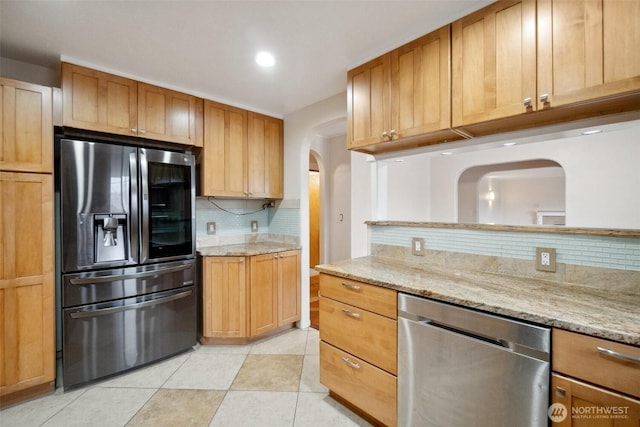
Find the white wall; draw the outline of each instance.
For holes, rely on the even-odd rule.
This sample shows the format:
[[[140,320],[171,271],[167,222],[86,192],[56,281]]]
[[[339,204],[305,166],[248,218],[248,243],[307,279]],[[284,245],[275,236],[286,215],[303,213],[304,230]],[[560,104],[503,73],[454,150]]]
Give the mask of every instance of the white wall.
[[[374,158],[368,155],[353,151],[350,153],[351,161],[351,251],[350,256],[353,258],[368,255],[369,251],[369,246],[368,229],[364,221],[375,219],[377,202],[377,195],[374,190],[377,185],[377,166]]]
[[[320,158],[320,187],[321,209],[320,217],[321,225],[320,263],[329,263],[350,258],[350,243],[351,237],[350,233],[351,217],[351,180],[350,155],[346,148],[346,135],[340,135],[335,137],[327,138],[315,136],[311,144],[311,148]]]
[[[56,87],[60,87],[60,69],[53,69],[10,59],[11,58],[0,57],[0,76],[45,86]]]
[[[565,195],[566,225],[573,227],[620,228],[640,229],[640,223],[640,146],[639,139],[640,121],[626,123],[621,126],[611,125],[603,126],[605,132],[593,135],[570,136],[527,143],[523,140],[516,146],[504,147],[499,143],[472,151],[454,151],[453,155],[444,156],[435,151],[407,156],[398,155],[378,162],[377,177],[372,181],[377,198],[376,219],[446,222],[457,222],[458,180],[461,174],[470,167],[536,159],[549,159],[561,165],[566,177]],[[393,160],[400,158],[405,162],[393,164]]]
[[[309,224],[308,183],[309,153],[312,142],[321,128],[336,122],[346,120],[346,92],[343,92],[284,117],[284,203],[290,205],[299,204],[300,216],[300,241],[302,249],[301,260],[301,319],[298,325],[303,328],[309,326],[309,287],[305,284],[309,284]]]
[[[594,135],[573,137],[525,144],[509,147],[502,147],[444,156],[435,154],[423,155],[422,163],[431,169],[431,221],[455,222],[457,217],[457,196],[456,187],[460,174],[469,167],[486,164],[544,158],[556,161],[563,167],[566,178],[566,225],[576,227],[621,228],[640,229],[640,167],[640,145],[638,141],[640,122],[619,130],[613,130]]]
[[[477,188],[478,223],[486,223],[516,225],[535,225],[537,221],[537,211],[541,210],[548,211],[565,211],[565,176],[551,176],[535,177],[532,170],[532,176],[506,177],[502,178],[493,176],[485,176],[479,180]],[[495,199],[491,200],[486,196],[489,192],[493,193]]]

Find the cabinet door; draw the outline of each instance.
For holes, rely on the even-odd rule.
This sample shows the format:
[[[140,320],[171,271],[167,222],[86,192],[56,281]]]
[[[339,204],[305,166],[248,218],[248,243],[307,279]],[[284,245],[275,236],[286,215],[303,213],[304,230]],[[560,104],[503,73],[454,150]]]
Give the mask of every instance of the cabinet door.
[[[258,198],[283,198],[283,122],[279,119],[255,113],[249,111],[248,116],[248,159],[247,176],[249,197]]]
[[[199,145],[195,137],[201,133],[196,132],[196,112],[201,110],[196,105],[203,100],[190,95],[143,83],[138,83],[138,135],[147,138],[189,145]]]
[[[300,320],[300,251],[286,251],[278,254],[278,325],[281,326],[285,324],[289,324]]]
[[[391,52],[391,128],[395,134],[392,138],[401,137],[408,137],[449,128],[451,124],[451,118],[450,49],[450,25],[418,39]]]
[[[27,172],[36,172],[53,173],[53,134],[52,111],[52,92],[50,88],[4,78],[0,78],[0,170],[9,170]]]
[[[138,109],[136,81],[67,63],[62,63],[63,121],[63,125],[83,129],[126,135],[137,135]]]
[[[55,375],[55,345],[53,257],[53,184],[51,175],[0,172],[0,239],[3,243],[0,259],[0,395],[4,396],[18,391],[52,382]]]
[[[535,108],[536,86],[536,57],[535,0],[530,0],[497,2],[452,24],[452,125],[457,127],[520,114]],[[532,101],[531,107],[527,107],[523,101],[529,97]]]
[[[204,148],[201,154],[201,191],[202,196],[246,197],[246,170],[247,134],[246,130],[247,120],[247,111],[209,101],[204,102]]]
[[[389,140],[390,124],[390,99],[390,55],[386,54],[369,62],[349,71],[347,75],[347,149],[356,148]]]
[[[261,334],[277,328],[278,320],[278,292],[277,255],[273,254],[266,254],[250,257],[250,334],[253,336]]]
[[[538,98],[539,107],[548,106],[552,107],[640,89],[640,55],[633,53],[634,46],[640,46],[640,1],[630,1],[588,0],[584,1],[564,0],[538,0],[538,95],[547,94],[547,104]]]
[[[564,427],[590,427],[594,426],[619,427],[637,427],[640,421],[640,401],[585,383],[552,373],[552,394],[551,399],[553,404],[561,403],[564,407],[555,408],[555,413],[560,419],[565,411],[566,417],[561,421],[553,420],[553,426]]]
[[[247,337],[247,309],[246,266],[245,257],[206,257],[202,260],[204,265],[203,274],[203,336],[208,337]]]

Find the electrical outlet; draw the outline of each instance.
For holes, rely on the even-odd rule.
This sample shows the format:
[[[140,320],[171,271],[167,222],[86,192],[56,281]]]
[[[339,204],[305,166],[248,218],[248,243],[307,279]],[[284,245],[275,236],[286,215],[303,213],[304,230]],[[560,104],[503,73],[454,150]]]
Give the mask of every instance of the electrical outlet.
[[[207,222],[207,233],[208,235],[212,235],[216,234],[216,222]]]
[[[556,270],[556,250],[553,248],[544,248],[536,247],[536,269],[540,271],[555,272]]]
[[[415,237],[413,238],[412,239],[412,254],[418,256],[424,256],[424,239]]]
[[[251,231],[253,232],[257,232],[258,230],[258,222],[257,220],[253,220],[252,222],[251,220]]]

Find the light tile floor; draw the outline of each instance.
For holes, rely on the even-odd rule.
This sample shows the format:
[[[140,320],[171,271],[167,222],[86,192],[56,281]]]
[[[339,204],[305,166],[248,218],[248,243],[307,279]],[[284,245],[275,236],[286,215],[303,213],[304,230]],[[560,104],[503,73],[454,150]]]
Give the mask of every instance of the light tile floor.
[[[192,351],[142,369],[76,390],[64,393],[60,391],[0,411],[0,427],[58,426],[65,427],[80,426],[151,426],[155,427],[212,426],[258,426],[262,427],[307,426],[368,426],[369,424],[328,396],[327,389],[319,383],[319,334],[316,329],[293,329],[277,336],[244,346],[201,346]]]

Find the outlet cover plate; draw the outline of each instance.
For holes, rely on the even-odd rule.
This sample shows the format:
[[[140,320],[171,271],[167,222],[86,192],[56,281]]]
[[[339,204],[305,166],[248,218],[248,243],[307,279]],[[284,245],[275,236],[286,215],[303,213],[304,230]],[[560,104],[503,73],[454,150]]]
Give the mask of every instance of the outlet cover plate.
[[[424,244],[424,239],[415,237],[413,238],[412,239],[412,254],[418,256],[423,256],[425,255]]]
[[[556,270],[556,250],[553,248],[548,248],[536,247],[536,269],[540,271],[555,272]]]
[[[207,222],[207,234],[210,235],[215,235],[216,233],[216,222]]]

